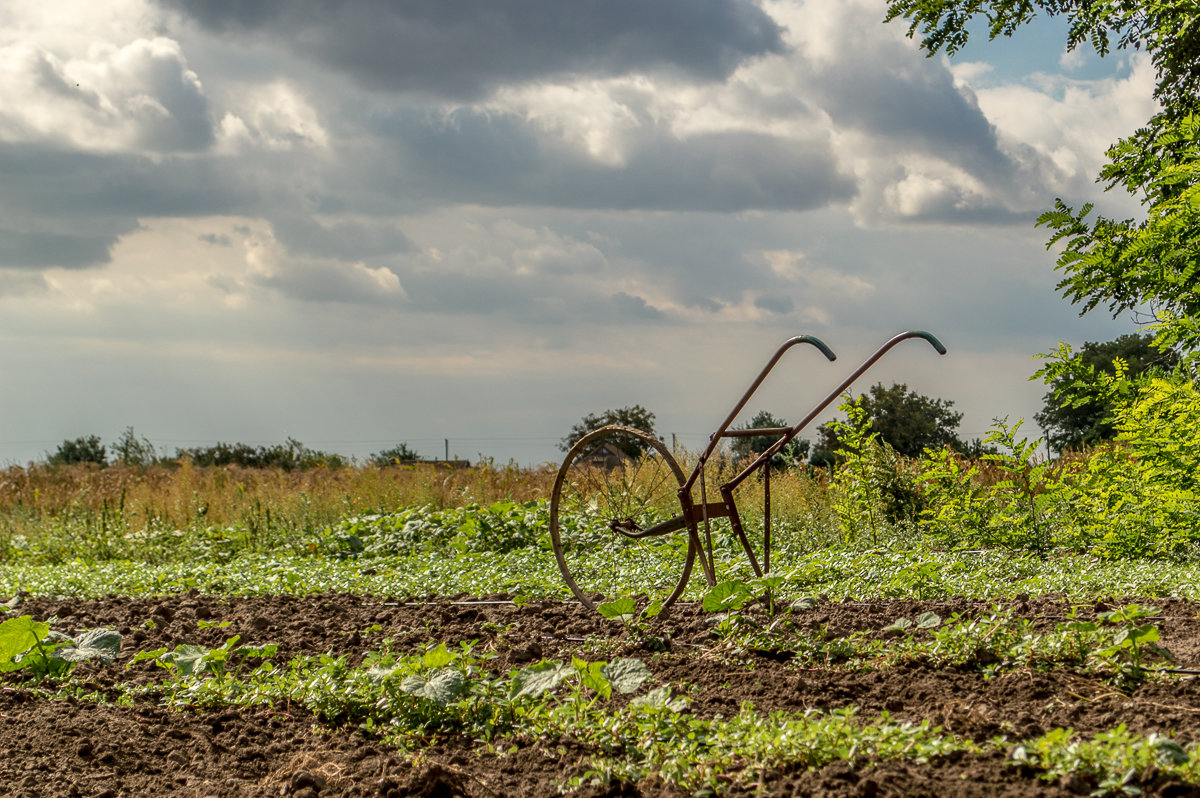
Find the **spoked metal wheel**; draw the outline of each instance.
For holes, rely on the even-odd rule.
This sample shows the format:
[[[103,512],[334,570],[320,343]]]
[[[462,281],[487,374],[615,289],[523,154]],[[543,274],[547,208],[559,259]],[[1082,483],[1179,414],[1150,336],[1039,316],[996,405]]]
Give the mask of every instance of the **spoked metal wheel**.
[[[629,427],[609,426],[588,433],[570,449],[558,473],[551,500],[550,529],[555,556],[566,583],[581,603],[593,610],[601,603],[623,597],[635,597],[643,607],[658,599],[666,609],[685,589],[695,560],[695,539],[682,523],[678,490],[686,478],[665,445],[651,435]]]

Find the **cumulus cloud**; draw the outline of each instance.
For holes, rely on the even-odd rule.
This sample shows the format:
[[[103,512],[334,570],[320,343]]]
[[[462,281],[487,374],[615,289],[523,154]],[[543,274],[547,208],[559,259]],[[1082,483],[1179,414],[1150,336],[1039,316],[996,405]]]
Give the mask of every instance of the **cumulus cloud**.
[[[222,118],[219,127],[220,150],[233,153],[247,149],[264,149],[272,151],[287,151],[295,149],[322,149],[329,145],[329,136],[315,108],[296,88],[282,81],[277,81],[268,85],[255,87],[237,98],[235,110],[227,111]]]
[[[1124,76],[1085,81],[1059,76],[1037,75],[1032,81],[980,88],[977,93],[980,105],[998,131],[1004,146],[1016,149],[1025,148],[1027,158],[1045,169],[1050,189],[1077,191],[1094,180],[1108,147],[1121,137],[1130,135],[1159,109],[1152,95],[1155,83],[1154,68],[1146,54],[1132,54],[1128,73]]]
[[[138,39],[121,47],[97,41],[89,46],[87,52],[64,59],[36,44],[19,41],[0,48],[0,141],[59,142],[80,150],[104,152],[143,152],[164,153],[202,150],[211,145],[215,137],[207,100],[198,76],[189,69],[179,44],[170,38]]]

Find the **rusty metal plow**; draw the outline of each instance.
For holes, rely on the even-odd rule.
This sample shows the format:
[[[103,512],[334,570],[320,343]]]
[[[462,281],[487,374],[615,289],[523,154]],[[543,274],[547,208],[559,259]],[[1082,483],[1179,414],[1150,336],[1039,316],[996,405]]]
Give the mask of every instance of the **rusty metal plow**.
[[[928,331],[906,331],[886,341],[794,426],[733,431],[729,428],[786,352],[802,343],[814,346],[831,362],[837,358],[827,345],[814,336],[797,336],[784,341],[709,440],[692,471],[686,476],[666,446],[658,439],[632,427],[608,426],[589,432],[572,446],[559,469],[552,494],[550,529],[555,559],[570,590],[582,604],[594,610],[598,603],[624,596],[640,596],[668,607],[686,590],[697,558],[707,585],[716,584],[711,521],[725,517],[757,577],[771,572],[770,461],[778,453],[894,346],[907,339],[925,339],[941,355],[947,349]],[[776,441],[729,480],[718,487],[719,501],[709,501],[704,469],[723,440],[738,437],[780,436]],[[764,498],[762,559],[761,564],[745,532],[733,492],[755,472],[761,472]],[[699,502],[692,497],[699,484]]]

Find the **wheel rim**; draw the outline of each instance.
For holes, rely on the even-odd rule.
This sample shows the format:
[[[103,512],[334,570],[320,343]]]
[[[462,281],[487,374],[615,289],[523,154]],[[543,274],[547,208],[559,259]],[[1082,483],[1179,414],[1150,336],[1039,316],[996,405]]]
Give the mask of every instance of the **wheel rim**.
[[[656,538],[629,539],[620,530],[635,532],[679,514],[678,489],[686,478],[670,453],[658,439],[632,428],[611,426],[588,433],[570,449],[558,473],[551,502],[551,534],[556,560],[567,584],[580,602],[594,610],[599,603],[625,597],[636,597],[642,607],[658,599],[667,608],[685,589],[695,556],[686,529]],[[645,453],[634,459],[624,459],[615,452],[636,447]]]

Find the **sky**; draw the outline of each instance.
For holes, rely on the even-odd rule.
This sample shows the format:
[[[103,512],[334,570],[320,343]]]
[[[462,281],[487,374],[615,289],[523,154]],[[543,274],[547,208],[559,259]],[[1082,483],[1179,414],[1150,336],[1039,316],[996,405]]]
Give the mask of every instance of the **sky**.
[[[1132,320],[1078,312],[1056,293],[1055,257],[1033,220],[1059,197],[1123,218],[1139,214],[1137,201],[1095,184],[1106,148],[1154,114],[1152,65],[1140,54],[1065,53],[1063,26],[1044,21],[996,43],[980,37],[954,58],[925,56],[878,0],[268,0],[8,0],[0,6],[0,375],[0,463],[20,464],[43,457],[65,439],[94,434],[111,444],[128,426],[166,452],[223,441],[270,445],[292,436],[311,447],[361,458],[404,441],[423,455],[537,464],[562,458],[557,443],[583,415],[639,403],[654,412],[660,435],[698,449],[785,338],[816,334],[840,356],[829,364],[812,348],[792,350],[746,408],[797,421],[879,345],[902,329],[929,329],[950,351],[942,358],[921,341],[906,341],[854,386],[899,382],[922,394],[954,401],[964,438],[984,437],[994,417],[1024,418],[1031,437],[1044,392],[1032,354],[1135,331]]]

